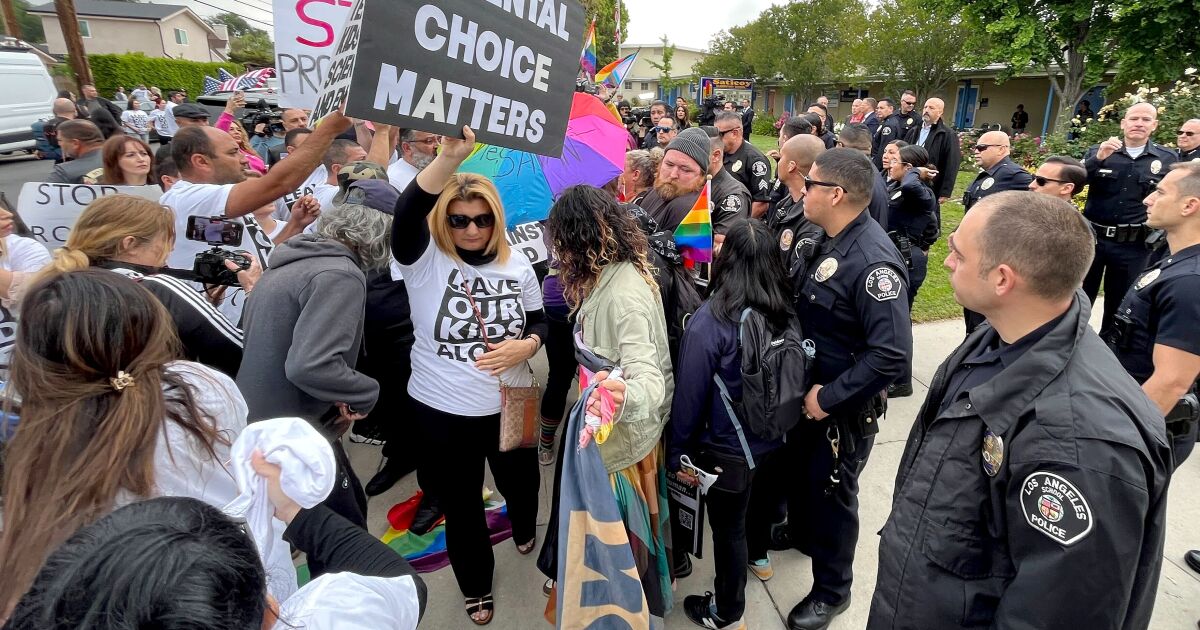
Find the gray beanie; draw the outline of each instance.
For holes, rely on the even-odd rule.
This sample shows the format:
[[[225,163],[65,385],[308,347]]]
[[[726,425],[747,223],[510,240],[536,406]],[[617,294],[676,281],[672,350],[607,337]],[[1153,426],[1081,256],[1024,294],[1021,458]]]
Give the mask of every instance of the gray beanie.
[[[676,150],[683,153],[695,161],[703,172],[707,172],[709,167],[710,138],[701,128],[691,127],[680,132],[666,147],[666,151]]]

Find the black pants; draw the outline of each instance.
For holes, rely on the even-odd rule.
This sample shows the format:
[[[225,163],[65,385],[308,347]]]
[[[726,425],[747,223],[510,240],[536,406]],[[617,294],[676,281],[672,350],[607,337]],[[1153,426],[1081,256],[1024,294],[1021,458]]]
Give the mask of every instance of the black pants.
[[[351,465],[340,439],[334,439],[332,444],[336,465],[336,475],[334,487],[329,496],[320,503],[366,531],[367,498],[362,486]],[[318,560],[310,558],[308,564],[310,575],[314,578],[326,573],[325,565]]]
[[[715,569],[714,588],[718,616],[722,619],[731,622],[742,618],[745,608],[745,588],[747,577],[748,548],[747,543],[747,518],[755,471],[749,471],[751,485],[741,492],[724,491],[714,486],[705,496],[708,517],[713,543],[713,556]]]
[[[909,250],[912,258],[912,267],[909,271],[908,299],[910,315],[919,289],[923,284],[927,276],[928,266],[928,253],[915,245]],[[898,385],[910,385],[912,380],[912,364],[913,358],[911,353],[904,366],[901,376],[894,382]]]
[[[481,494],[484,480],[484,461],[490,465],[497,488],[505,498],[515,544],[524,544],[534,539],[535,533],[540,477],[535,448],[519,449],[505,453],[499,452],[499,414],[479,417],[459,416],[442,412],[413,400],[425,457],[421,466],[421,482],[429,484],[440,501],[446,517],[446,541],[449,558],[460,589],[465,597],[481,597],[492,592],[494,560]]]
[[[791,484],[795,473],[788,459],[787,447],[775,450],[760,460],[751,491],[746,521],[748,557],[750,561],[767,559],[771,541],[772,528],[788,519],[787,486]],[[807,554],[807,547],[799,547],[800,552]]]
[[[542,418],[553,422],[556,429],[565,414],[565,405],[575,374],[577,363],[575,359],[573,336],[573,322],[569,316],[569,310],[559,310],[547,308],[545,311],[549,328],[548,335],[544,342],[548,361],[548,373],[546,387],[542,397],[540,410]]]
[[[820,422],[803,419],[788,435],[788,441],[784,448],[790,472],[788,490],[789,529],[792,541],[811,557],[814,582],[811,593],[816,600],[838,606],[850,595],[853,573],[853,560],[859,532],[858,503],[858,477],[866,462],[873,444],[874,436],[855,440],[854,454],[847,454],[845,448],[851,436],[841,436],[843,448],[838,457],[839,484],[831,484],[830,477],[834,469],[834,460],[827,434],[830,423],[828,419]]]
[[[1105,298],[1100,335],[1104,336],[1111,331],[1114,316],[1119,305],[1137,277],[1145,270],[1150,253],[1145,244],[1141,242],[1118,243],[1110,239],[1098,238],[1096,245],[1096,255],[1082,285],[1084,291],[1093,303],[1097,296],[1103,279]]]

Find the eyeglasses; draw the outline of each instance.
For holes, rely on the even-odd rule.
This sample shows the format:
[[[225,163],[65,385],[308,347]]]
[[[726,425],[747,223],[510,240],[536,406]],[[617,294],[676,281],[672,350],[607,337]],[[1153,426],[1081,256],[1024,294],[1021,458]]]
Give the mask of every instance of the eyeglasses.
[[[492,228],[495,224],[495,216],[492,214],[486,214],[477,216],[457,215],[447,215],[447,222],[452,229],[459,230],[466,230],[472,222],[479,228],[482,229]]]
[[[915,106],[916,102],[917,101],[902,101],[902,104],[913,106]]]
[[[656,133],[662,132],[667,133],[674,131],[674,127],[655,127],[652,131]]]
[[[806,192],[810,187],[815,186],[845,189],[840,184],[814,180],[806,176],[804,178],[804,185]]]
[[[730,129],[722,131],[718,129],[719,137],[724,137],[726,134],[741,130],[741,127],[735,127]]]
[[[1177,136],[1182,136],[1191,137],[1197,134],[1199,132],[1187,131],[1181,129],[1177,131]]]
[[[1001,146],[997,144],[977,144],[972,147],[973,151],[977,153],[984,151],[990,148]]]
[[[424,139],[418,140],[406,141],[412,144],[422,144],[426,146],[434,146],[440,144],[443,137],[439,135],[435,135]]]
[[[1034,179],[1038,186],[1046,186],[1048,182],[1064,183],[1070,183],[1064,180],[1050,178],[1042,176],[1035,176]]]

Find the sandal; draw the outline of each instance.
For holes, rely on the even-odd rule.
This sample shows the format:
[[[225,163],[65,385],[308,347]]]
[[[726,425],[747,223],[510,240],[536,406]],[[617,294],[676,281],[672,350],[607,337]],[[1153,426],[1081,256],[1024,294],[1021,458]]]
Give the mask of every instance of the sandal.
[[[493,596],[491,594],[478,598],[465,598],[465,610],[472,622],[476,625],[487,625],[492,621],[494,613],[494,607]],[[486,616],[481,620],[474,618],[475,613],[487,612]]]
[[[522,555],[527,555],[533,551],[536,543],[536,537],[524,544],[516,545],[517,551]]]

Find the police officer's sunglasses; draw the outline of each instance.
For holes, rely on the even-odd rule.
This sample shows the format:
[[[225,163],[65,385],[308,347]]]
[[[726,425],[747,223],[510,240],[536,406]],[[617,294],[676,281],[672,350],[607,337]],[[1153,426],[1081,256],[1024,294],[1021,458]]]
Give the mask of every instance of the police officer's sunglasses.
[[[1182,136],[1191,137],[1197,134],[1197,132],[1180,129],[1177,132],[1177,136]]]
[[[804,185],[806,192],[810,187],[814,186],[838,188],[845,190],[844,187],[836,183],[814,180],[806,176],[804,179]]]
[[[1046,186],[1048,182],[1064,183],[1068,183],[1067,181],[1059,179],[1055,179],[1042,176],[1034,176],[1034,180],[1038,186]]]
[[[984,151],[989,148],[996,147],[1002,145],[994,144],[977,144],[972,147],[973,151],[978,153]]]

